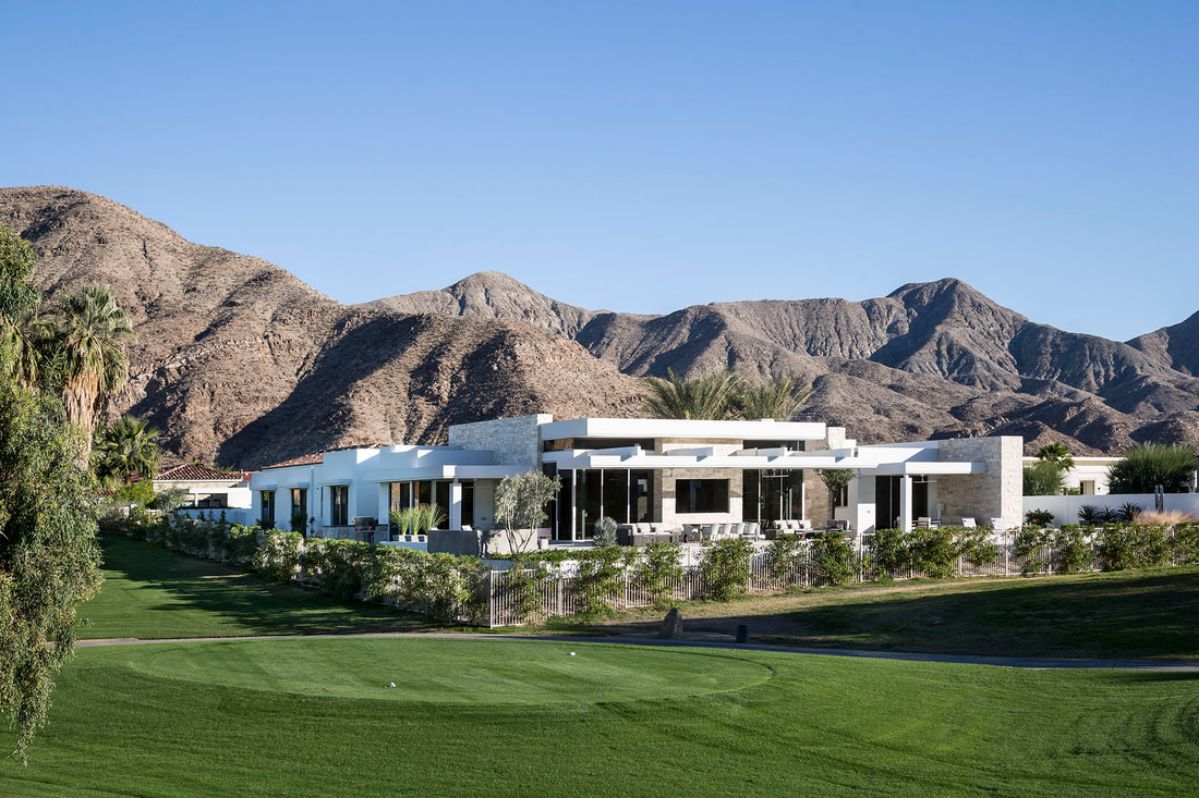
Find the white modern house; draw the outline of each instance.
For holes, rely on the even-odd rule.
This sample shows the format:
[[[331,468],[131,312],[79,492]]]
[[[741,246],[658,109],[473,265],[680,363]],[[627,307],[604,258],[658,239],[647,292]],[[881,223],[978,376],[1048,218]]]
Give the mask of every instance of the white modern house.
[[[402,445],[329,451],[270,466],[253,475],[251,521],[291,529],[293,518],[317,534],[347,535],[368,524],[386,524],[391,509],[434,502],[446,511],[448,529],[492,530],[494,523],[494,489],[501,478],[535,470],[559,477],[562,485],[542,535],[554,541],[575,542],[590,539],[595,522],[606,515],[622,524],[647,525],[656,532],[692,525],[754,523],[764,530],[785,521],[806,521],[817,529],[837,522],[855,534],[892,526],[908,529],[920,523],[959,523],[965,518],[1014,528],[1022,521],[1022,438],[1009,436],[860,446],[840,428],[809,422],[581,418],[560,420],[543,414],[451,425],[445,446]],[[851,469],[855,476],[842,495],[833,497],[818,476],[818,469]]]

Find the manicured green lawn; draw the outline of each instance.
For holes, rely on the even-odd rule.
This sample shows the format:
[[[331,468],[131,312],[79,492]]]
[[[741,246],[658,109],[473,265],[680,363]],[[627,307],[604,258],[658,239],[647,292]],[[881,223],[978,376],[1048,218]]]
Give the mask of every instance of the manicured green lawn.
[[[866,585],[849,589],[823,589],[801,594],[744,597],[731,603],[695,602],[682,606],[685,632],[697,635],[732,635],[738,623],[748,623],[753,640],[802,646],[995,656],[1118,659],[1153,658],[1199,660],[1199,568],[1187,567],[1054,577],[991,579],[963,579],[933,583],[898,582],[890,586]],[[645,611],[613,619],[599,626],[572,626],[568,621],[553,624],[555,631],[642,635],[656,633],[662,613]]]
[[[992,655],[1103,658],[1160,658],[1199,659],[1199,568],[1187,568],[1047,578],[1019,579],[972,584],[968,581],[922,593],[877,593],[866,597],[846,594],[843,601],[813,605],[789,616],[798,627],[790,642],[855,648]]]
[[[0,761],[0,796],[598,795],[603,796],[853,795],[1194,796],[1199,764],[1199,679],[1195,675],[1105,671],[1040,671],[765,653],[506,640],[373,638],[154,644],[81,650],[62,676],[46,732],[34,742],[28,766]]]
[[[424,623],[418,617],[376,605],[334,601],[311,590],[271,583],[235,568],[174,553],[152,545],[118,536],[102,536],[105,582],[99,594],[79,609],[81,623],[77,635],[82,639],[121,637],[159,638],[233,636],[403,630],[418,628]]]

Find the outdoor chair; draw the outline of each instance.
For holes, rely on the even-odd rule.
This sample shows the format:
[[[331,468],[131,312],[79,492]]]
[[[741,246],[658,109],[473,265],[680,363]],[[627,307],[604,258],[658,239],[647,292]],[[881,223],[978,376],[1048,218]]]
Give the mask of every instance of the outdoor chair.
[[[975,518],[971,517],[963,517],[961,523],[962,526],[966,528],[976,528],[977,526]]]
[[[926,529],[931,527],[931,518],[927,517],[918,517],[916,523],[916,527],[919,528],[926,528]]]

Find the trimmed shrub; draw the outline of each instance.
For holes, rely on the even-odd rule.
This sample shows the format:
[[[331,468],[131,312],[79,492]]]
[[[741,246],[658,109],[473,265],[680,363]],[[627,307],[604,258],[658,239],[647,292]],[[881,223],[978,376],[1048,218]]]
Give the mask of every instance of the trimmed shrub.
[[[1111,525],[1104,528],[1100,534],[1098,552],[1101,567],[1106,571],[1119,570],[1157,566],[1167,564],[1170,552],[1170,545],[1163,528],[1159,526],[1129,526]]]
[[[1093,554],[1091,545],[1078,525],[1065,525],[1053,535],[1054,557],[1054,567],[1058,572],[1069,574],[1087,572],[1091,571],[1093,567]]]
[[[891,577],[897,572],[909,570],[912,566],[909,536],[898,529],[881,529],[874,532],[873,548],[876,565],[880,576]]]
[[[704,577],[708,596],[718,601],[726,601],[746,591],[749,582],[753,544],[744,538],[725,538],[709,544],[705,547],[701,564],[701,570]]]
[[[585,615],[595,615],[610,611],[609,599],[622,585],[627,562],[625,556],[618,547],[607,546],[591,550],[586,557],[580,558],[578,574],[574,582],[576,598],[579,602],[581,613]]]
[[[835,531],[825,531],[813,540],[811,546],[812,563],[818,574],[833,585],[844,585],[849,583],[853,578],[857,569],[857,559],[851,543],[845,536]]]
[[[958,550],[954,540],[954,529],[950,527],[922,528],[913,530],[910,540],[910,547],[912,567],[918,572],[933,578],[947,578],[956,574]]]
[[[665,542],[657,542],[646,545],[643,558],[634,566],[634,573],[643,587],[650,595],[655,605],[660,607],[673,602],[667,601],[674,596],[672,585],[683,577],[683,570],[680,560],[681,547],[677,544]]]
[[[993,529],[982,527],[971,528],[961,527],[953,530],[957,554],[976,567],[980,568],[992,564],[997,560],[999,553],[999,546],[993,539]]]
[[[1040,573],[1051,565],[1050,559],[1045,552],[1045,547],[1053,542],[1053,529],[1036,526],[1024,526],[1017,533],[1014,540],[1014,552],[1017,558],[1024,560],[1022,571],[1023,575],[1028,575]]]
[[[787,582],[793,575],[797,567],[803,564],[806,558],[807,552],[802,539],[795,535],[779,535],[773,541],[767,553],[767,560],[770,577],[777,582]]]

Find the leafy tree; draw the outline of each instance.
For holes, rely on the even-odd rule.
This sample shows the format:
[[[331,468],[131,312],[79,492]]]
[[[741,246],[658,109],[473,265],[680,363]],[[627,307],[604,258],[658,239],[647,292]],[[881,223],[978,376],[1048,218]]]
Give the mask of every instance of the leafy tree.
[[[1036,456],[1041,462],[1057,464],[1064,471],[1073,468],[1074,464],[1073,458],[1067,447],[1063,444],[1059,442],[1057,443],[1051,443],[1041,447]]]
[[[156,493],[155,494],[150,504],[150,508],[168,512],[172,512],[186,505],[190,497],[190,493],[187,489],[179,487],[172,487]]]
[[[1023,468],[1023,492],[1025,496],[1040,496],[1057,495],[1062,492],[1064,485],[1064,474],[1061,465],[1055,462],[1041,461]]]
[[[735,403],[742,380],[731,372],[717,372],[696,377],[684,378],[669,369],[667,379],[648,378],[649,395],[644,402],[645,410],[651,417],[685,419],[727,419],[735,414]]]
[[[138,479],[152,480],[157,471],[159,460],[159,450],[156,440],[159,434],[157,430],[148,426],[145,422],[130,416],[125,416],[111,424],[99,426],[95,432],[93,457],[94,469],[98,478],[107,483],[119,482],[128,484]]]
[[[545,510],[546,505],[556,499],[560,486],[559,477],[550,477],[538,471],[530,471],[523,474],[504,477],[496,488],[494,500],[496,520],[505,532],[511,553],[519,553],[525,550],[531,541],[531,535],[522,540],[521,530],[535,531],[548,516]]]
[[[62,378],[62,396],[67,418],[81,432],[83,445],[81,451],[82,463],[90,460],[91,439],[97,408],[101,400],[124,381],[127,370],[127,359],[120,345],[122,340],[133,333],[128,315],[118,304],[111,289],[94,284],[64,298],[59,307],[51,345]]]
[[[1196,467],[1196,453],[1189,448],[1176,445],[1144,444],[1130,447],[1121,460],[1109,468],[1109,484],[1111,493],[1152,493],[1160,484],[1167,493],[1185,492],[1191,484]]]
[[[733,399],[734,408],[741,417],[748,419],[771,419],[783,421],[791,420],[811,395],[811,388],[797,383],[795,379],[791,377],[758,382],[742,381]]]
[[[828,489],[830,493],[830,504],[835,505],[838,495],[851,483],[856,473],[851,469],[819,469],[817,473]]]
[[[81,466],[78,440],[68,432],[61,403],[54,396],[38,391],[32,366],[39,362],[25,324],[36,315],[40,297],[30,282],[34,261],[30,247],[5,228],[0,227],[0,711],[10,714],[17,731],[15,754],[22,759],[34,734],[43,726],[55,676],[73,649],[76,606],[91,595],[99,584],[94,491],[89,472]]]
[[[88,473],[78,466],[77,440],[66,432],[61,406],[55,398],[33,394],[10,379],[0,383],[0,617],[0,709],[12,715],[17,730],[16,755],[23,759],[32,736],[43,726],[55,676],[73,649],[76,605],[90,597],[99,584],[94,494]]]
[[[11,229],[0,223],[0,377],[13,379],[30,388],[38,381],[40,357],[37,315],[41,297],[30,281],[36,260],[32,248]]]

